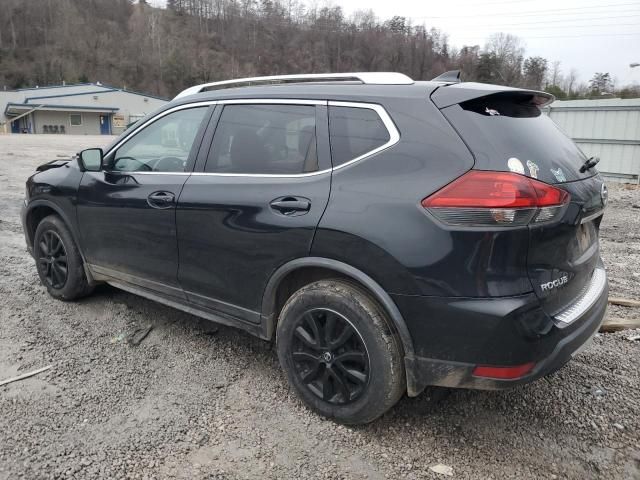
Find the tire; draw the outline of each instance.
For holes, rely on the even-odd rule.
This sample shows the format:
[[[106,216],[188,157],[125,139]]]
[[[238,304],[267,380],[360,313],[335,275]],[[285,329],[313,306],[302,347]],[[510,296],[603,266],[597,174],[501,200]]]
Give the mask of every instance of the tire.
[[[402,349],[399,339],[390,327],[391,323],[383,309],[362,288],[347,281],[337,279],[317,281],[306,286],[294,293],[284,305],[279,318],[276,335],[277,349],[280,363],[290,383],[308,407],[322,415],[344,424],[362,424],[371,422],[385,413],[401,398],[406,388]]]
[[[40,281],[46,287],[49,294],[54,298],[66,301],[75,300],[90,294],[93,289],[88,283],[83,266],[83,260],[67,226],[57,215],[50,215],[41,220],[36,229],[34,236],[33,252]]]

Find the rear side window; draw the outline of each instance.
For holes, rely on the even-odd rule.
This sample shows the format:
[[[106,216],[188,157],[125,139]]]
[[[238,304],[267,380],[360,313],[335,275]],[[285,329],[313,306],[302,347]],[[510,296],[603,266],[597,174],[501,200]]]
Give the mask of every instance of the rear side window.
[[[369,108],[359,108],[351,107],[329,106],[329,123],[332,159],[334,167],[338,166],[366,154],[387,143],[390,139],[389,132],[376,111]]]
[[[204,171],[214,173],[265,174],[299,174],[318,170],[318,163],[316,147],[315,118],[315,107],[304,105],[246,105],[226,105],[219,120]]]
[[[578,171],[587,158],[571,139],[566,136],[553,121],[531,102],[531,96],[496,94],[474,99],[442,110],[473,152],[476,159],[476,168],[484,170],[512,171],[550,183],[560,183],[576,180],[594,175],[595,169],[582,173]]]

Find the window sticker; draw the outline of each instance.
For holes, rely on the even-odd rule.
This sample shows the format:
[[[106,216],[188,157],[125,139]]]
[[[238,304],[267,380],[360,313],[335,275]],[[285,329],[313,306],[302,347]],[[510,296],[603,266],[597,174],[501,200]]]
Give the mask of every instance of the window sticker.
[[[539,169],[538,165],[534,162],[530,160],[527,160],[526,164],[529,170],[529,176],[535,179],[539,178],[538,177],[538,173]]]
[[[491,116],[499,116],[500,114],[497,110],[489,108],[490,107],[485,107],[485,113]]]
[[[510,171],[516,173],[524,175],[525,173],[524,165],[522,163],[519,159],[515,157],[512,157],[508,159],[507,165]]]
[[[566,177],[564,173],[561,168],[553,169],[552,167],[550,170],[551,172],[557,180],[559,182],[564,182],[566,181]]]

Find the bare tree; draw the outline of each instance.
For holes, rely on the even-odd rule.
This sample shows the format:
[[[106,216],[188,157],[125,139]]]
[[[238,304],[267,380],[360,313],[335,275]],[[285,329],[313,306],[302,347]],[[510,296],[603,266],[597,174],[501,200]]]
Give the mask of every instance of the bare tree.
[[[483,53],[493,59],[494,67],[501,83],[506,84],[519,84],[522,74],[522,66],[524,54],[524,46],[522,40],[512,34],[497,33],[490,36]]]
[[[151,2],[136,0],[0,0],[0,84],[11,88],[73,81],[96,81],[167,96],[195,83],[251,75],[308,72],[393,70],[406,73],[418,80],[429,79],[447,70],[461,68],[465,80],[540,88],[548,62],[540,57],[525,58],[524,44],[517,36],[501,33],[493,34],[485,46],[469,45],[453,50],[445,33],[426,25],[415,25],[408,18],[397,16],[390,19],[378,19],[372,11],[357,12],[349,18],[340,7],[319,1],[285,0],[167,0],[166,8],[153,7]],[[577,73],[573,69],[562,84],[567,91],[586,93],[587,88],[577,85]],[[547,81],[557,84],[562,82],[559,63],[553,63]],[[632,95],[636,90],[627,88],[624,95]]]
[[[561,61],[552,61],[551,68],[549,72],[549,77],[547,83],[552,86],[560,86],[561,82],[561,67],[560,69]]]

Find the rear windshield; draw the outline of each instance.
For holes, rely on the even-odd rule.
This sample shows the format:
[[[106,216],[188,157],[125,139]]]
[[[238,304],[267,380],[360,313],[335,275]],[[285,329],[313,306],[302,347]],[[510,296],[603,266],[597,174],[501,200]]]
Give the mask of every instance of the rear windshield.
[[[508,96],[498,94],[479,98],[443,109],[444,113],[471,149],[476,159],[475,168],[486,170],[514,171],[548,183],[561,183],[589,177],[596,173],[595,167],[584,173],[578,171],[587,158],[581,150],[558,128],[556,124],[525,96]]]

